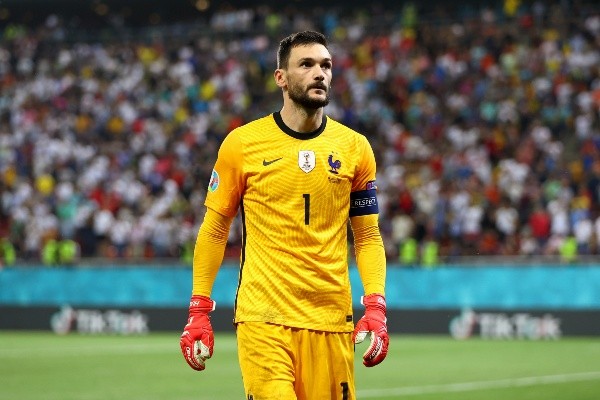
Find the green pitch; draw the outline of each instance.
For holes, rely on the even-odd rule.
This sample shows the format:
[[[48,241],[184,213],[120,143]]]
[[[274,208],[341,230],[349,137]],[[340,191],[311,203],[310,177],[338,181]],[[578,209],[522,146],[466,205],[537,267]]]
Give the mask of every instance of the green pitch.
[[[0,400],[7,400],[217,400],[244,399],[233,334],[216,334],[215,357],[207,362],[207,370],[198,374],[189,368],[180,355],[177,333],[134,337],[69,335],[60,337],[50,333],[0,332]],[[356,373],[358,399],[473,400],[537,400],[541,399],[600,400],[600,338],[564,339],[557,341],[504,341],[478,340],[456,341],[447,337],[392,336],[389,357],[379,366],[368,370],[357,362]],[[364,345],[356,349],[362,354]]]

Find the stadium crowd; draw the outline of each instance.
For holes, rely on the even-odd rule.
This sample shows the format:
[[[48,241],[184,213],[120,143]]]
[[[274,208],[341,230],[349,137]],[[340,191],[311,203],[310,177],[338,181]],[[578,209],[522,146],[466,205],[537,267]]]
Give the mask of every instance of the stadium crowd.
[[[600,255],[600,6],[576,7],[577,2],[532,2],[505,1],[493,7],[463,9],[461,14],[421,16],[417,7],[407,4],[394,9],[346,10],[279,11],[265,7],[217,12],[209,20],[175,35],[169,25],[136,38],[104,37],[99,40],[77,40],[62,19],[50,15],[42,26],[6,25],[0,41],[0,238],[16,259],[57,261],[48,254],[59,243],[75,244],[80,257],[143,258],[182,257],[188,262],[203,214],[203,201],[218,146],[229,130],[281,107],[279,92],[272,79],[274,53],[279,39],[289,32],[307,29],[322,30],[330,39],[335,60],[332,99],[326,114],[366,135],[376,151],[382,234],[389,259],[411,263],[428,253],[432,262],[472,255]],[[236,220],[226,255],[236,257],[239,251],[242,224]]]

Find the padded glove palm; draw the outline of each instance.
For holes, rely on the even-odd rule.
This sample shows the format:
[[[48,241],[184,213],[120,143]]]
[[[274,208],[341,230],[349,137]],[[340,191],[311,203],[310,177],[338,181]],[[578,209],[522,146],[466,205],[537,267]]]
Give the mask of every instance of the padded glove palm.
[[[386,305],[385,299],[382,295],[376,294],[365,296],[361,299],[362,304],[365,305],[365,314],[357,323],[352,336],[353,342],[356,344],[363,342],[367,335],[370,334],[370,344],[363,356],[363,364],[368,367],[374,366],[382,362],[386,357],[388,350],[389,338],[387,330]]]
[[[190,367],[196,370],[201,371],[205,369],[205,361],[211,357],[213,353],[214,341],[214,335],[210,320],[208,313],[214,310],[216,303],[208,297],[196,295],[190,299],[188,323],[185,325],[184,330],[180,338],[180,344],[183,355]]]

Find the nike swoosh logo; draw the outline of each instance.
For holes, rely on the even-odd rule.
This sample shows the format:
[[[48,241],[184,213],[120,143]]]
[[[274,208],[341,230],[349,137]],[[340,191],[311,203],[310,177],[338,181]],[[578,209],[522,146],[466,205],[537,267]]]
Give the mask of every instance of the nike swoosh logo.
[[[282,157],[272,160],[268,161],[263,159],[263,166],[267,166],[273,163],[282,159],[284,157]]]

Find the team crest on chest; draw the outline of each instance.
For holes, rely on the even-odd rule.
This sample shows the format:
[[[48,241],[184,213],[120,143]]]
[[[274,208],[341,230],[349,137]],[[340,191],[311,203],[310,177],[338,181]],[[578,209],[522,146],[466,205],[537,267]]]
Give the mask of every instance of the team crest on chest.
[[[342,164],[340,160],[335,158],[334,159],[335,155],[333,153],[329,155],[328,159],[328,163],[330,167],[329,173],[330,172],[337,175],[339,173],[337,169],[341,168]]]
[[[298,157],[298,164],[301,169],[306,173],[311,172],[315,168],[316,164],[316,157],[314,151],[306,150],[300,150]]]

